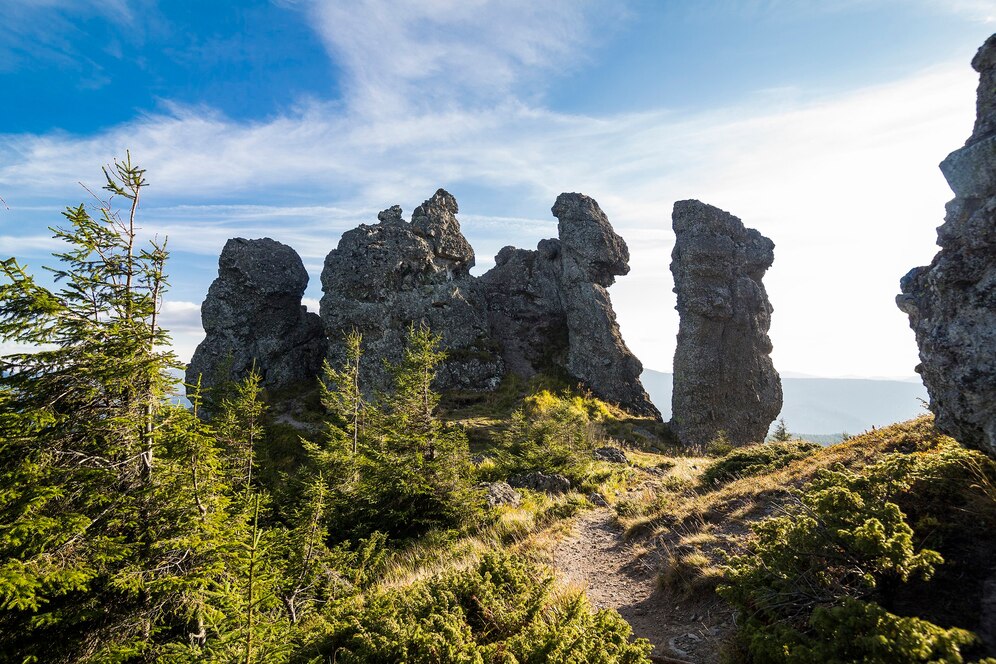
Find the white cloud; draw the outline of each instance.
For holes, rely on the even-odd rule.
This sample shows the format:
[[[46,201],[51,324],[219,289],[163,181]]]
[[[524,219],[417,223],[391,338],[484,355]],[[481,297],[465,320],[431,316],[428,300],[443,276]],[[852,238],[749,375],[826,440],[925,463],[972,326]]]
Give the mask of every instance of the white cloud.
[[[361,221],[374,222],[376,211],[399,202],[408,212],[441,185],[460,196],[464,230],[477,250],[482,268],[503,244],[530,245],[556,231],[548,209],[559,191],[582,191],[596,198],[631,246],[632,271],[611,289],[625,337],[648,367],[669,368],[677,325],[668,264],[671,246],[670,213],[674,200],[693,197],[727,209],[775,240],[776,261],[766,280],[775,309],[772,332],[777,366],[818,375],[898,375],[910,373],[917,359],[912,334],[892,301],[899,277],[912,266],[929,262],[948,191],[935,165],[971,132],[976,77],[964,61],[890,84],[820,99],[793,94],[772,108],[770,95],[740,106],[691,115],[661,111],[592,117],[551,112],[527,98],[506,96],[537,71],[549,71],[582,54],[591,29],[590,7],[567,2],[503,4],[449,0],[390,4],[369,0],[359,4],[305,3],[330,51],[347,70],[351,94],[347,105],[312,103],[264,122],[238,123],[203,108],[174,107],[166,114],[145,116],[92,137],[0,135],[0,186],[13,210],[0,216],[0,233],[12,236],[21,205],[78,198],[77,180],[128,147],[149,173],[145,231],[169,235],[172,250],[215,256],[228,237],[269,235],[298,249],[312,275],[312,300],[323,255],[335,245],[341,232]],[[177,344],[191,349],[198,331],[190,308],[172,312],[185,335]],[[179,292],[206,291],[212,270],[200,270],[198,286],[174,275]],[[502,192],[486,202],[474,202],[481,191]],[[464,186],[473,192],[469,201],[459,195]]]
[[[593,22],[602,30],[622,13],[619,5],[580,0],[424,0],[417,2],[390,0],[358,0],[346,3],[329,0],[314,0],[307,5],[316,27],[333,59],[346,71],[350,105],[359,113],[394,116],[406,109],[418,110],[464,108],[468,103],[506,98],[513,89],[521,96],[523,87],[538,76],[575,66],[585,51],[584,44],[594,39]]]
[[[204,337],[200,316],[200,304],[193,302],[167,299],[163,304],[160,313],[160,325],[170,333],[173,349],[182,362],[188,362],[196,347]]]

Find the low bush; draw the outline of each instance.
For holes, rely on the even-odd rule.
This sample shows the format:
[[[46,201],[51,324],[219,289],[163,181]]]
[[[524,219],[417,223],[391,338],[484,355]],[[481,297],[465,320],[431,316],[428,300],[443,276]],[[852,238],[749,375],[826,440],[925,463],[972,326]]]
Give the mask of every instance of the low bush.
[[[648,663],[650,646],[644,639],[630,640],[631,628],[614,610],[593,611],[583,595],[553,596],[553,576],[536,570],[534,563],[501,554],[488,554],[473,568],[448,574],[400,589],[369,595],[364,602],[346,607],[332,619],[328,634],[310,646],[316,657],[343,664],[376,662],[439,663],[459,662],[478,663],[544,663],[591,662],[629,664]]]
[[[878,462],[856,471],[838,467],[820,471],[786,508],[786,514],[754,525],[755,539],[746,553],[732,558],[720,593],[738,607],[746,618],[742,636],[751,657],[757,662],[964,662],[976,640],[969,630],[977,627],[978,579],[971,578],[968,567],[986,567],[973,560],[965,566],[965,558],[985,558],[993,549],[992,529],[996,522],[996,502],[992,501],[996,466],[982,454],[964,449],[949,439],[933,448],[887,454]],[[931,583],[947,557],[960,573]],[[962,610],[944,613],[944,606],[959,604]],[[975,548],[963,546],[967,537],[979,542]]]
[[[591,454],[596,437],[595,424],[610,416],[606,405],[596,399],[569,394],[558,395],[544,389],[525,399],[524,407],[514,413],[502,439],[501,446],[496,455],[498,480],[516,474],[536,471],[563,474],[577,487],[584,481],[592,464]]]
[[[703,482],[707,485],[712,486],[725,483],[739,478],[771,471],[785,466],[793,461],[808,456],[822,447],[817,444],[804,441],[790,441],[788,442],[771,442],[734,449],[708,467],[702,475]]]

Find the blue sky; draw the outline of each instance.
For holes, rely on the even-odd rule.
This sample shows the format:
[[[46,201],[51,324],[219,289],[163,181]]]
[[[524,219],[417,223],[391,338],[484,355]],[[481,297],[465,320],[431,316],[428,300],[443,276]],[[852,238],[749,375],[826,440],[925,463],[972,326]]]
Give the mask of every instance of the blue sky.
[[[188,357],[199,336],[198,306],[215,272],[217,255],[228,236],[273,237],[298,249],[313,278],[307,297],[318,300],[321,261],[345,230],[397,202],[409,211],[441,185],[457,195],[464,231],[476,248],[480,274],[503,245],[530,246],[557,231],[548,209],[560,191],[582,191],[597,199],[631,247],[633,270],[611,289],[626,341],[648,367],[669,371],[677,326],[668,262],[673,241],[669,213],[674,200],[694,197],[727,209],[776,241],[776,262],[765,280],[775,309],[771,331],[779,370],[829,376],[905,376],[917,362],[913,334],[892,302],[900,276],[913,266],[929,262],[949,191],[935,165],[971,133],[976,79],[968,64],[976,49],[996,28],[996,0],[703,1],[425,0],[420,2],[287,0],[228,2],[96,0],[5,0],[0,6],[0,90],[0,197],[0,252],[39,266],[54,247],[46,232],[64,206],[87,200],[79,182],[99,184],[100,166],[130,149],[152,183],[143,208],[143,230],[170,236],[173,290],[165,311],[181,356]]]

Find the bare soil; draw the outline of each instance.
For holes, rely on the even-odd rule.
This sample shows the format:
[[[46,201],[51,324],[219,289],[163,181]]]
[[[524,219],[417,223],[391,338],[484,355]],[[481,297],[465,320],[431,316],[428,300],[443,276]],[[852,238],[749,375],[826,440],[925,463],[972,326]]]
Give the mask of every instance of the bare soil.
[[[732,611],[722,600],[710,593],[707,597],[685,598],[663,589],[658,582],[658,573],[662,560],[657,547],[642,541],[624,542],[622,529],[610,508],[600,508],[582,514],[577,520],[571,533],[557,544],[553,553],[553,565],[564,582],[584,588],[596,609],[616,609],[633,628],[634,636],[647,639],[654,647],[652,658],[657,662],[687,662],[697,664],[712,664],[719,661],[722,645],[733,629]]]

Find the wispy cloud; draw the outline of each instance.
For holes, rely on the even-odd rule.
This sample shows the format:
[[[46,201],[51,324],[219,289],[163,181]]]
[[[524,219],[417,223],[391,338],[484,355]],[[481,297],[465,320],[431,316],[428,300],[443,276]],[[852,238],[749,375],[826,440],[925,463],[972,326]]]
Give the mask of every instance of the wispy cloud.
[[[314,0],[306,6],[333,59],[346,71],[349,102],[356,112],[391,116],[405,110],[450,109],[507,98],[512,91],[518,96],[541,76],[575,67],[584,56],[596,36],[595,24],[603,35],[610,22],[622,15],[621,4],[576,0],[424,0],[420,2],[399,2],[387,0],[360,0],[348,3]]]
[[[397,202],[409,211],[442,184],[458,192],[463,185],[516,192],[516,200],[490,202],[482,209],[464,205],[463,227],[486,265],[490,254],[505,244],[532,245],[538,237],[554,233],[549,207],[559,191],[583,191],[596,197],[632,246],[633,272],[612,288],[624,329],[632,346],[650,367],[669,367],[676,323],[667,268],[671,243],[670,209],[674,199],[697,197],[730,210],[776,240],[776,261],[768,282],[776,309],[773,331],[777,360],[784,366],[824,375],[843,365],[853,374],[856,353],[878,374],[900,374],[913,363],[914,350],[903,319],[891,305],[898,277],[913,265],[930,261],[935,232],[949,194],[935,164],[970,132],[975,78],[961,62],[894,83],[779,109],[747,106],[682,117],[660,112],[598,118],[558,114],[516,103],[498,110],[426,113],[399,124],[344,117],[322,108],[249,126],[179,108],[172,116],[150,116],[92,138],[22,136],[4,139],[0,189],[40,195],[60,179],[67,183],[110,157],[109,146],[129,145],[151,172],[146,232],[169,233],[174,250],[214,254],[231,235],[271,235],[299,249],[314,274],[344,229],[375,218],[375,211]],[[261,205],[216,205],[209,201],[263,198]],[[853,316],[866,322],[859,326],[826,324]],[[206,204],[177,205],[180,201],[199,200]],[[519,216],[504,219],[512,206]]]
[[[123,25],[133,25],[134,14],[128,0],[5,0],[0,6],[0,23],[3,27],[3,37],[0,41],[0,72],[13,70],[19,67],[32,66],[38,61],[56,63],[63,67],[81,72],[83,85],[94,85],[104,74],[100,68],[88,55],[87,48],[80,48],[87,40],[77,24],[80,19],[97,17]]]

